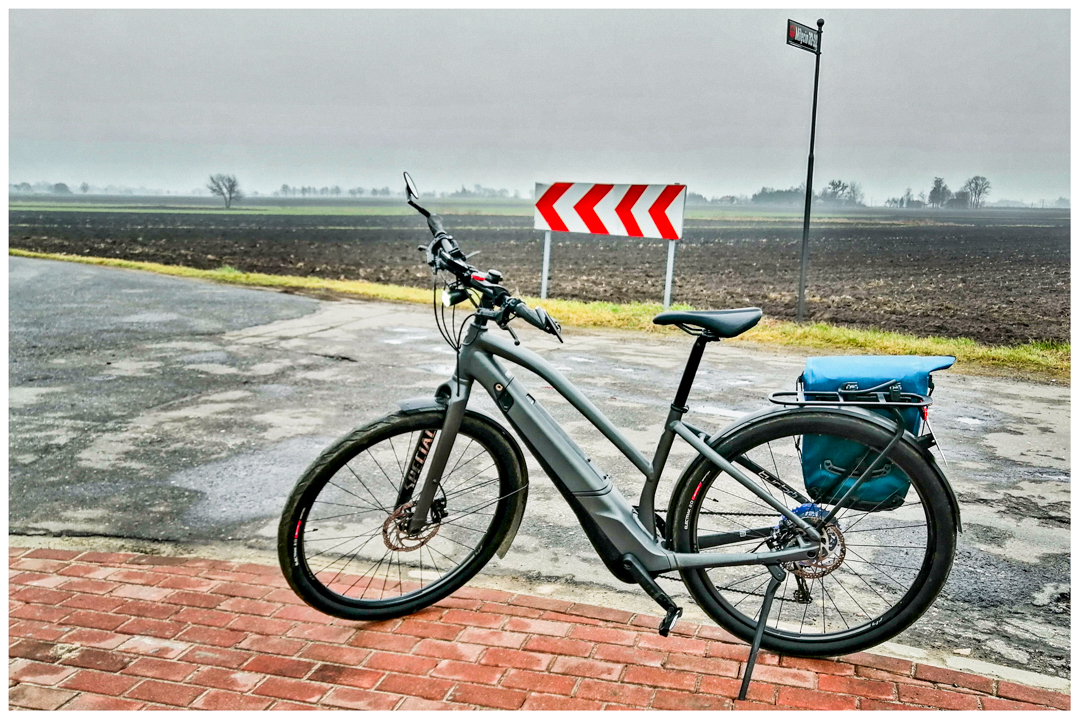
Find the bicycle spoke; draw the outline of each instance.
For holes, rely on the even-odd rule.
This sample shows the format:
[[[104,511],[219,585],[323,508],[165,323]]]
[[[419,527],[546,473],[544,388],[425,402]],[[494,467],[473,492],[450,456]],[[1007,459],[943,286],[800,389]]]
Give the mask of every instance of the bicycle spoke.
[[[790,581],[792,573],[788,572],[785,576],[784,584],[780,594],[780,604],[776,622],[778,628],[782,621],[782,616],[788,585]]]
[[[829,576],[833,578],[833,579],[850,598],[863,614],[869,619],[872,617],[862,606],[854,596],[847,589],[835,574]]]
[[[389,441],[393,454],[394,454],[395,462],[399,468],[399,471],[401,474],[402,479],[406,475],[404,467],[399,459],[394,446],[392,436],[388,436],[387,440]]]
[[[351,541],[366,538],[369,540],[382,530],[377,528],[375,531],[362,535],[357,535],[341,536],[329,538],[318,538],[313,542],[321,542],[342,539],[341,543],[321,551],[312,556],[311,559],[317,557]],[[305,534],[305,544],[310,543]]]
[[[379,508],[388,513],[390,512],[386,508],[379,500],[377,496],[370,490],[364,482],[351,467],[346,461],[344,466],[348,469],[369,494]],[[363,500],[363,498],[333,482],[328,480],[328,484],[334,486],[359,500]]]
[[[455,490],[461,487],[465,483],[492,468],[496,465],[493,461],[492,464],[479,471],[457,485],[452,489]]]
[[[312,503],[312,507],[316,504],[336,505],[342,507],[361,507],[373,510],[382,510],[384,509],[368,505],[353,505],[317,499]]]
[[[373,512],[384,512],[377,508],[372,508],[367,510],[363,510],[331,516],[314,518],[309,520],[309,522],[323,522],[334,519]]]
[[[855,571],[845,564],[840,569],[846,570],[852,574],[862,582],[883,601],[888,604],[890,601],[888,600],[872,585],[859,573]]]
[[[826,622],[825,587],[824,578],[821,578],[822,598],[822,604],[821,608],[822,616],[822,633],[823,635],[827,633]]]
[[[389,476],[378,461],[370,451],[368,448],[366,451],[368,455],[376,465],[396,495],[399,489],[399,487],[395,485]],[[348,466],[347,462],[345,466]]]
[[[473,438],[468,438],[468,441],[466,445],[462,450],[458,457],[458,461],[454,465],[449,473],[444,473],[444,479],[453,474],[462,463],[462,460],[473,442]],[[468,460],[471,464],[472,459]],[[478,455],[473,458],[474,459],[480,455]]]
[[[845,536],[852,533],[865,532],[885,532],[893,530],[920,528],[926,528],[927,524],[918,524],[914,525],[910,525],[882,528],[865,528],[861,530],[854,530],[848,529],[843,531]]]
[[[724,587],[714,586],[719,590],[732,590],[736,592],[744,593],[747,591],[734,589],[734,586],[750,580],[758,578],[770,573],[766,572],[758,573],[754,575],[747,576],[739,580],[730,583]]]
[[[800,621],[800,626],[799,633],[802,634],[803,629],[805,622],[806,617],[810,604],[809,602],[804,604],[804,608],[801,620]],[[807,589],[808,594],[812,597],[812,593],[811,589],[813,584],[813,580],[811,580],[810,588]]]
[[[755,594],[769,582],[769,579],[767,579],[761,583],[750,593],[744,594],[743,598],[731,607],[736,608],[749,597]]]
[[[387,549],[381,558],[371,567],[358,577],[346,591],[345,595],[354,588],[367,574],[373,567],[376,571],[392,550]],[[368,582],[365,586],[359,598],[363,599],[372,582]]]
[[[488,480],[486,480],[467,489],[454,492],[446,491],[443,496],[448,500],[451,498],[476,490],[476,489],[491,485],[499,482],[499,477],[495,477]]]
[[[917,572],[921,569],[917,567],[895,565],[895,564],[867,561],[863,559],[859,559],[855,560],[851,560],[848,562],[859,562],[871,565],[875,567],[888,567],[898,569],[912,570]]]
[[[330,582],[324,583],[328,588],[337,579],[348,565],[359,553],[374,537],[374,535],[363,542],[350,556],[343,566],[342,569],[337,572]],[[326,567],[327,569],[333,565],[336,560]]]

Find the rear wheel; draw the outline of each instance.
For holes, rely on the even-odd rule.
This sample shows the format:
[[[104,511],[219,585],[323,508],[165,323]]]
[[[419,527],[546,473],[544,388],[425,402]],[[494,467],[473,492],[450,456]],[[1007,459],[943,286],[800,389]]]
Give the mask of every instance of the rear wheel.
[[[786,576],[774,597],[761,646],[777,653],[807,656],[827,656],[859,651],[888,640],[916,621],[931,604],[948,577],[954,552],[956,527],[947,493],[939,476],[914,447],[902,441],[884,459],[911,481],[902,505],[891,510],[842,508],[824,527],[824,548],[816,560],[785,564]],[[763,419],[737,432],[715,449],[743,471],[765,492],[818,527],[833,505],[810,502],[804,482],[803,445],[807,435],[818,441],[843,440],[860,444],[869,453],[867,465],[884,450],[893,434],[875,423],[839,413],[794,412]],[[711,463],[700,459],[674,492],[669,513],[671,541],[676,552],[738,553],[765,552],[795,543],[795,528],[775,509]],[[752,639],[770,573],[761,564],[682,571],[682,580],[705,613],[748,643]],[[797,492],[786,495],[783,485]]]
[[[295,592],[313,607],[337,617],[364,620],[385,619],[414,613],[457,590],[488,562],[511,528],[519,503],[524,502],[525,485],[513,447],[489,422],[467,413],[464,417],[426,523],[419,533],[409,533],[414,483],[417,494],[426,475],[422,465],[439,440],[444,415],[443,411],[393,415],[357,430],[334,443],[304,474],[289,499],[279,527],[279,558],[284,575]]]

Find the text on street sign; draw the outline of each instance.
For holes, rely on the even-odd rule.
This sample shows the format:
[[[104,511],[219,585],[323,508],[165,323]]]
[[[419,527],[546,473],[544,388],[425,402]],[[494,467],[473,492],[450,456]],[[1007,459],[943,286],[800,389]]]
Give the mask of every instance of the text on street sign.
[[[787,44],[812,52],[818,52],[819,47],[820,35],[819,31],[810,27],[801,24],[789,19],[787,29]]]

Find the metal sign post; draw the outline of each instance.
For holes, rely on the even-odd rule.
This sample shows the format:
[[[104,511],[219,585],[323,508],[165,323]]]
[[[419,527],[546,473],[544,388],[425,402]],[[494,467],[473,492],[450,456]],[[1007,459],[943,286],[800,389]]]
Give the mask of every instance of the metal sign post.
[[[787,36],[787,44],[815,53],[815,68],[812,117],[807,177],[803,232],[801,251],[797,311],[797,322],[803,322],[805,315],[805,292],[808,262],[808,247],[813,180],[814,154],[814,145],[816,129],[816,118],[821,47],[821,38],[823,30],[824,20],[818,18],[816,30],[791,20],[788,21]]]
[[[664,239],[668,240],[667,265],[664,296],[664,310],[670,306],[673,278],[675,242],[682,237],[686,192],[686,186],[678,184],[666,185],[644,185],[559,182],[551,184],[536,183],[534,228],[545,231],[541,292],[541,299],[547,298],[550,263],[551,231]]]
[[[541,290],[540,299],[547,299],[550,261],[551,237],[551,230],[545,231],[542,271]]]
[[[663,307],[664,311],[668,310],[670,305],[673,275],[676,241],[672,240],[668,240],[667,264]]]

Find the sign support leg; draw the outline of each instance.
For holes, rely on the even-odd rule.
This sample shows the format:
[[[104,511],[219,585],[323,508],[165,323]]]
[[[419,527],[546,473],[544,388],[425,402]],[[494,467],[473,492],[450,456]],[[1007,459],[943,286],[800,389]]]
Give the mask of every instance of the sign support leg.
[[[545,231],[542,271],[541,288],[540,299],[547,299],[548,291],[548,284],[550,260],[551,234],[551,230]]]
[[[673,267],[674,263],[676,242],[672,240],[668,240],[667,264],[663,307],[664,311],[668,310],[670,306],[673,276]]]
[[[818,87],[821,47],[821,37],[824,20],[818,19],[818,39],[817,50],[815,54],[815,72],[813,96],[812,122],[811,129],[805,204],[803,233],[801,251],[797,309],[797,322],[802,323],[805,317],[805,292],[809,251],[808,246],[813,182],[814,154],[814,144],[816,128],[816,115],[818,100]]]

